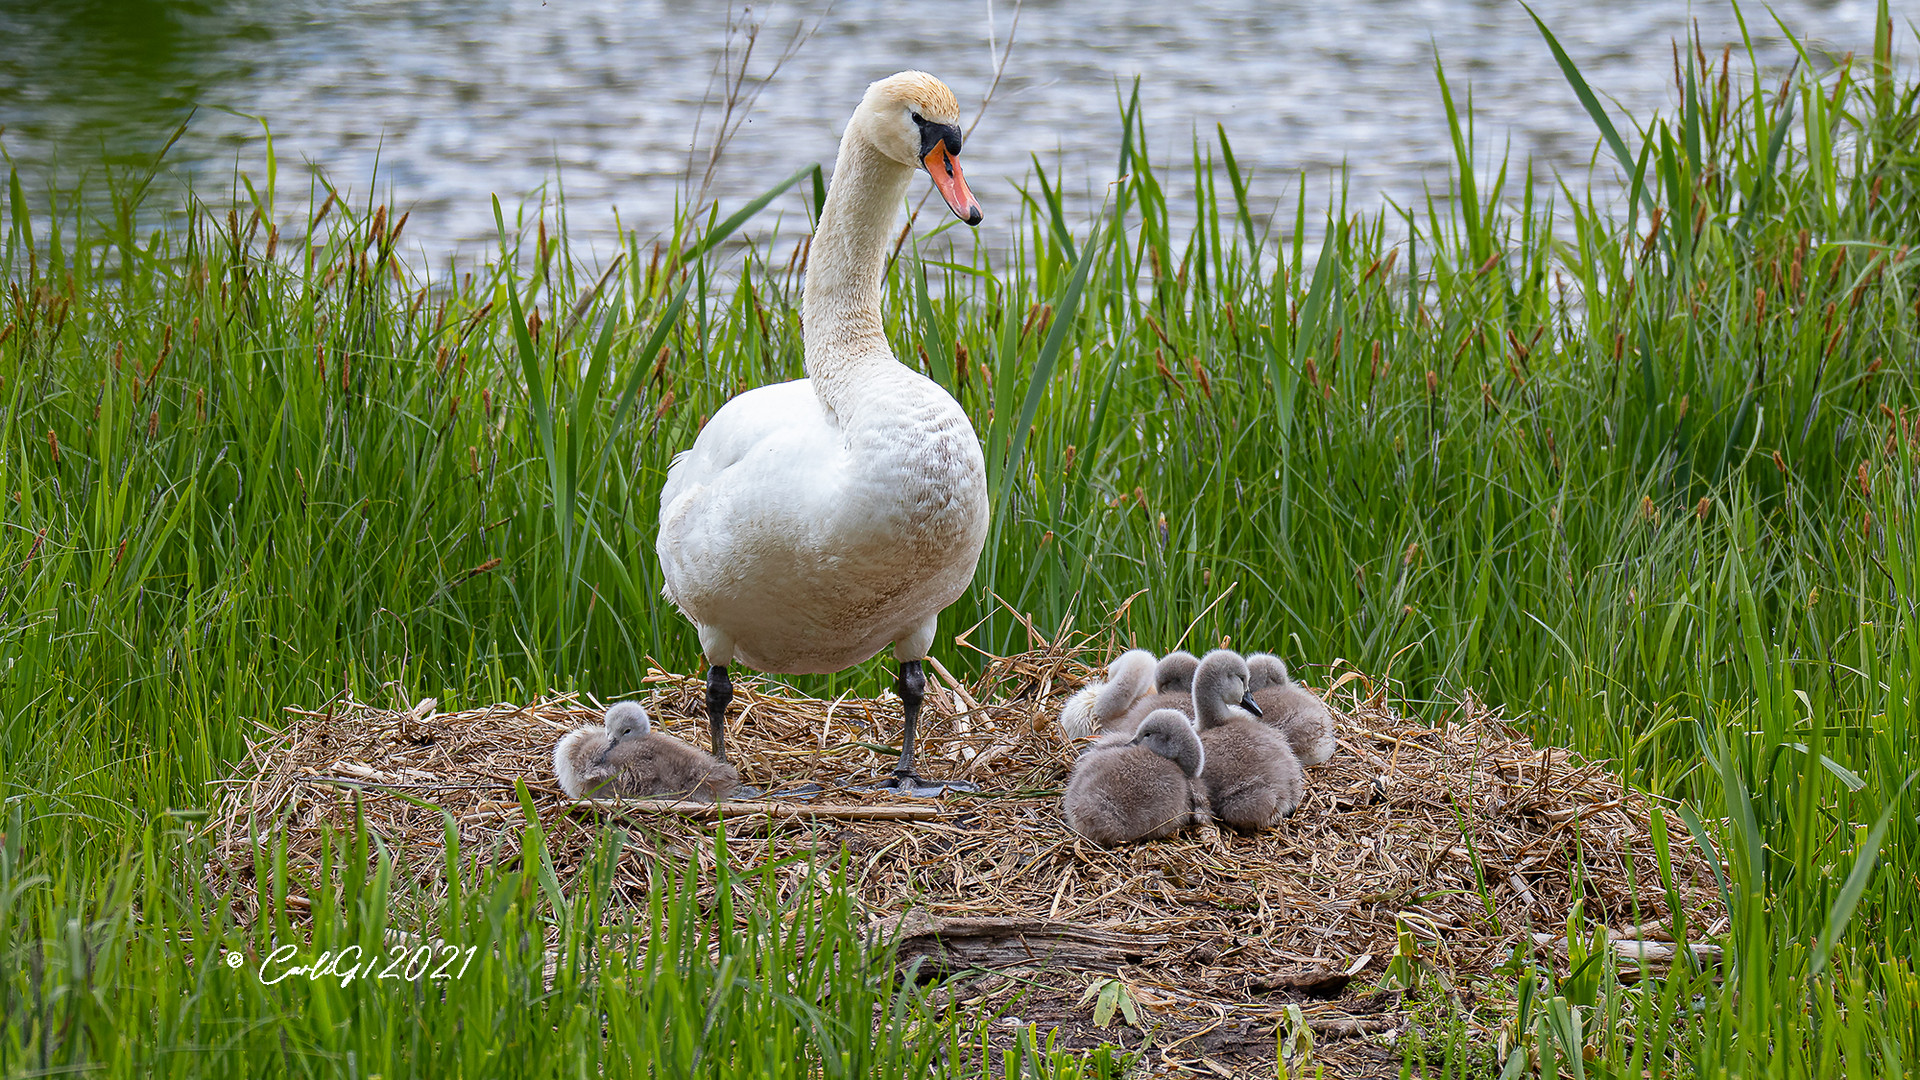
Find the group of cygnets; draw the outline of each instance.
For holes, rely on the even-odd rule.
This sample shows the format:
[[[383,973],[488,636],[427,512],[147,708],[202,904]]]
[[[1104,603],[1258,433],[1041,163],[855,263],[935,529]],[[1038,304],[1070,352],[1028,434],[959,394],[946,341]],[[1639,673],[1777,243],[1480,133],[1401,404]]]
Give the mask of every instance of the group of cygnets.
[[[1280,658],[1260,652],[1247,657],[1223,648],[1199,658],[1179,650],[1158,661],[1149,650],[1131,650],[1113,660],[1106,682],[1092,684],[1070,699],[1060,718],[1062,732],[1072,739],[1099,736],[1075,764],[1066,792],[1065,811],[1070,826],[1085,839],[1102,846],[1169,836],[1187,826],[1219,822],[1246,832],[1270,828],[1294,811],[1304,795],[1303,768],[1330,760],[1335,748],[1331,709],[1319,698],[1293,681]]]
[[[1335,748],[1331,711],[1322,700],[1293,681],[1279,657],[1220,649],[1199,658],[1180,650],[1160,660],[1147,650],[1128,651],[1110,663],[1108,680],[1090,685],[1067,702],[1059,722],[1070,739],[1098,736],[1075,764],[1066,790],[1065,811],[1069,826],[1089,841],[1103,846],[1169,836],[1187,826],[1217,822],[1246,831],[1271,828],[1300,805],[1304,783],[1302,768],[1327,762]],[[731,764],[653,729],[647,709],[635,702],[618,702],[606,711],[603,725],[587,725],[564,735],[554,750],[554,768],[561,787],[572,798],[677,796],[706,803],[750,793]]]

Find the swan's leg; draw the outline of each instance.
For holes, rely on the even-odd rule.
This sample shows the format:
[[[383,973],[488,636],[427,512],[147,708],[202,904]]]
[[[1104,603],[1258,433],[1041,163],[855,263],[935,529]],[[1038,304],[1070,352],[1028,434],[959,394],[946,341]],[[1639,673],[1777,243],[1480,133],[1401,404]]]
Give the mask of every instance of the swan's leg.
[[[948,791],[978,791],[978,786],[966,781],[923,781],[913,769],[914,743],[918,716],[924,696],[925,682],[921,660],[900,661],[899,675],[896,690],[902,701],[904,716],[902,754],[886,786],[904,794],[920,797],[936,797]]]
[[[714,755],[720,762],[729,763],[726,750],[724,718],[726,710],[733,698],[734,693],[726,665],[716,664],[710,666],[707,679],[705,697]],[[759,787],[740,782],[734,789],[732,797],[736,799],[754,799],[765,794]],[[810,784],[795,788],[785,789],[778,793],[785,797],[805,798],[819,793],[823,789]]]
[[[712,744],[714,756],[723,763],[728,761],[725,747],[724,724],[724,714],[733,697],[733,689],[725,665],[712,665],[709,671],[706,684],[706,706],[711,732]]]
[[[924,697],[925,685],[922,661],[915,660],[900,662],[896,691],[903,704],[904,726],[902,753],[893,773],[896,785],[904,787],[919,781],[912,767],[916,723]]]

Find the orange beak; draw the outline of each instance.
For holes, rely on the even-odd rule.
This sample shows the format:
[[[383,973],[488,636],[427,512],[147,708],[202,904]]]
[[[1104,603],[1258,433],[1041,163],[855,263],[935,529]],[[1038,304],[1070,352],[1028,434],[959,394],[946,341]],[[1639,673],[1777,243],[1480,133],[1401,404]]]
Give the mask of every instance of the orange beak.
[[[982,219],[981,209],[966,184],[960,167],[943,142],[936,142],[933,150],[924,157],[924,164],[937,189],[957,216],[971,226],[977,226]]]

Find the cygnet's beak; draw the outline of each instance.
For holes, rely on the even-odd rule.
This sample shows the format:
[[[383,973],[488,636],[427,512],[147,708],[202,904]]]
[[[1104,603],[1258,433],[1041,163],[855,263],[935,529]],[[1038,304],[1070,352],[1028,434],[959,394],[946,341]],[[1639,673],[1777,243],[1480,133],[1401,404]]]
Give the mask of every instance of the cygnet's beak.
[[[1250,692],[1243,695],[1240,706],[1257,717],[1263,716],[1263,712],[1252,697]]]
[[[602,753],[594,760],[594,765],[604,765],[608,756],[613,748],[618,745],[619,741],[618,737],[614,737],[609,739],[607,746],[603,749]]]
[[[981,208],[967,186],[961,168],[943,141],[936,141],[933,148],[922,161],[936,188],[956,215],[971,226],[977,226],[982,219]]]

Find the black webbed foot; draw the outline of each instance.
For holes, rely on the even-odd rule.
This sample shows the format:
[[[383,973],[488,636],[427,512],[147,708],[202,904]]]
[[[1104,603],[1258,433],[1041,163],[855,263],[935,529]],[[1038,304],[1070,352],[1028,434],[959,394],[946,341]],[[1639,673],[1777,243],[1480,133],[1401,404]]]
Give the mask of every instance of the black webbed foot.
[[[877,784],[851,789],[857,791],[888,792],[912,798],[938,798],[954,792],[964,793],[981,791],[979,785],[965,780],[925,780],[910,770],[904,771],[896,769],[889,777]]]
[[[769,800],[808,800],[816,798],[825,793],[827,789],[820,784],[808,782],[799,784],[776,786],[754,797]]]

